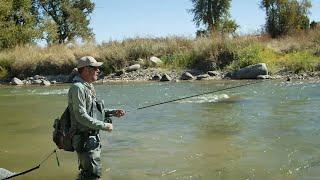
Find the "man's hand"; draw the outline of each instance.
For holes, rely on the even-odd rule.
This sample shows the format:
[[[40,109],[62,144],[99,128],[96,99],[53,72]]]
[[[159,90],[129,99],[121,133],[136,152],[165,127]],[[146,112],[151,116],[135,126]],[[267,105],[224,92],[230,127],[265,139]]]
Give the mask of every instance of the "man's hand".
[[[119,110],[115,110],[114,115],[115,116],[119,118],[120,117],[121,117],[125,115],[125,111],[121,109],[117,109]]]
[[[110,123],[105,123],[105,128],[103,129],[102,130],[110,132],[113,130],[113,125]]]

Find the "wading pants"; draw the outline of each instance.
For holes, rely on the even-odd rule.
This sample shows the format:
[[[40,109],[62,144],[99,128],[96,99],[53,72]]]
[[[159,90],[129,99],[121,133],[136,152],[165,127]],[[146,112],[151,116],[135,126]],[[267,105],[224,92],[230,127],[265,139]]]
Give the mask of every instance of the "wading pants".
[[[101,153],[101,144],[99,134],[94,136],[90,136],[84,141],[82,150],[77,150],[77,153],[79,161],[79,169],[81,170],[78,179],[81,180],[93,180],[98,179],[102,176],[101,165],[100,155]]]

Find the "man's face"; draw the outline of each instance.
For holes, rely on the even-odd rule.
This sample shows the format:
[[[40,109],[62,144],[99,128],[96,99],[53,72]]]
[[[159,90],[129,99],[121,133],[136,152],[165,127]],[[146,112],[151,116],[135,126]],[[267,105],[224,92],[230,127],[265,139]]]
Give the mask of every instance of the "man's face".
[[[87,76],[89,83],[91,83],[97,80],[98,78],[98,76],[100,72],[99,67],[88,66],[87,68],[86,66],[87,70]]]

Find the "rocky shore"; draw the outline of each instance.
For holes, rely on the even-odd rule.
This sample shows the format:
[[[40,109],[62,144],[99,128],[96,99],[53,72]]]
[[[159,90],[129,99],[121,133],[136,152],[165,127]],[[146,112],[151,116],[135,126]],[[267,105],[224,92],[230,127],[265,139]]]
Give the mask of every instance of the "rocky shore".
[[[288,71],[280,71],[272,75],[268,75],[268,71],[264,63],[260,63],[255,65],[249,66],[234,72],[208,71],[205,72],[203,71],[191,69],[187,70],[172,70],[156,68],[149,68],[145,69],[136,67],[133,69],[128,68],[115,73],[110,74],[106,75],[101,74],[101,75],[96,83],[119,82],[135,82],[158,81],[171,81],[175,82],[184,81],[215,80],[234,79],[282,79],[288,81],[295,79],[305,80],[320,79],[320,72],[309,72],[298,74]],[[38,85],[49,86],[53,84],[71,83],[73,78],[78,72],[74,71],[69,75],[44,76],[37,75],[23,79],[22,80],[15,77],[10,80],[0,80],[0,85]]]

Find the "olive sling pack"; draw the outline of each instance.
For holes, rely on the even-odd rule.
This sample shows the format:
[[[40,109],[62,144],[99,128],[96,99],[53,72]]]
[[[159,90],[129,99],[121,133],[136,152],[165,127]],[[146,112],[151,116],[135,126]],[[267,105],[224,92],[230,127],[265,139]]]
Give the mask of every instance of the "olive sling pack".
[[[61,117],[54,120],[54,122],[53,129],[54,127],[53,136],[53,140],[59,149],[63,149],[63,150],[72,152],[75,151],[72,144],[72,139],[76,132],[71,130],[71,123],[70,112],[69,107],[67,107]],[[98,112],[99,115],[103,117],[104,102],[100,100],[98,101],[92,102],[91,112],[89,113],[92,118],[94,112]],[[110,118],[106,118],[108,123],[112,123],[111,119]],[[97,111],[94,111],[94,109],[97,109]]]
[[[53,140],[59,149],[62,149],[66,151],[70,151],[73,152],[74,150],[73,146],[72,145],[72,138],[75,133],[74,131],[71,131],[71,121],[69,107],[67,107],[63,113],[60,118],[56,118],[54,121],[53,129],[54,127],[53,136]]]

